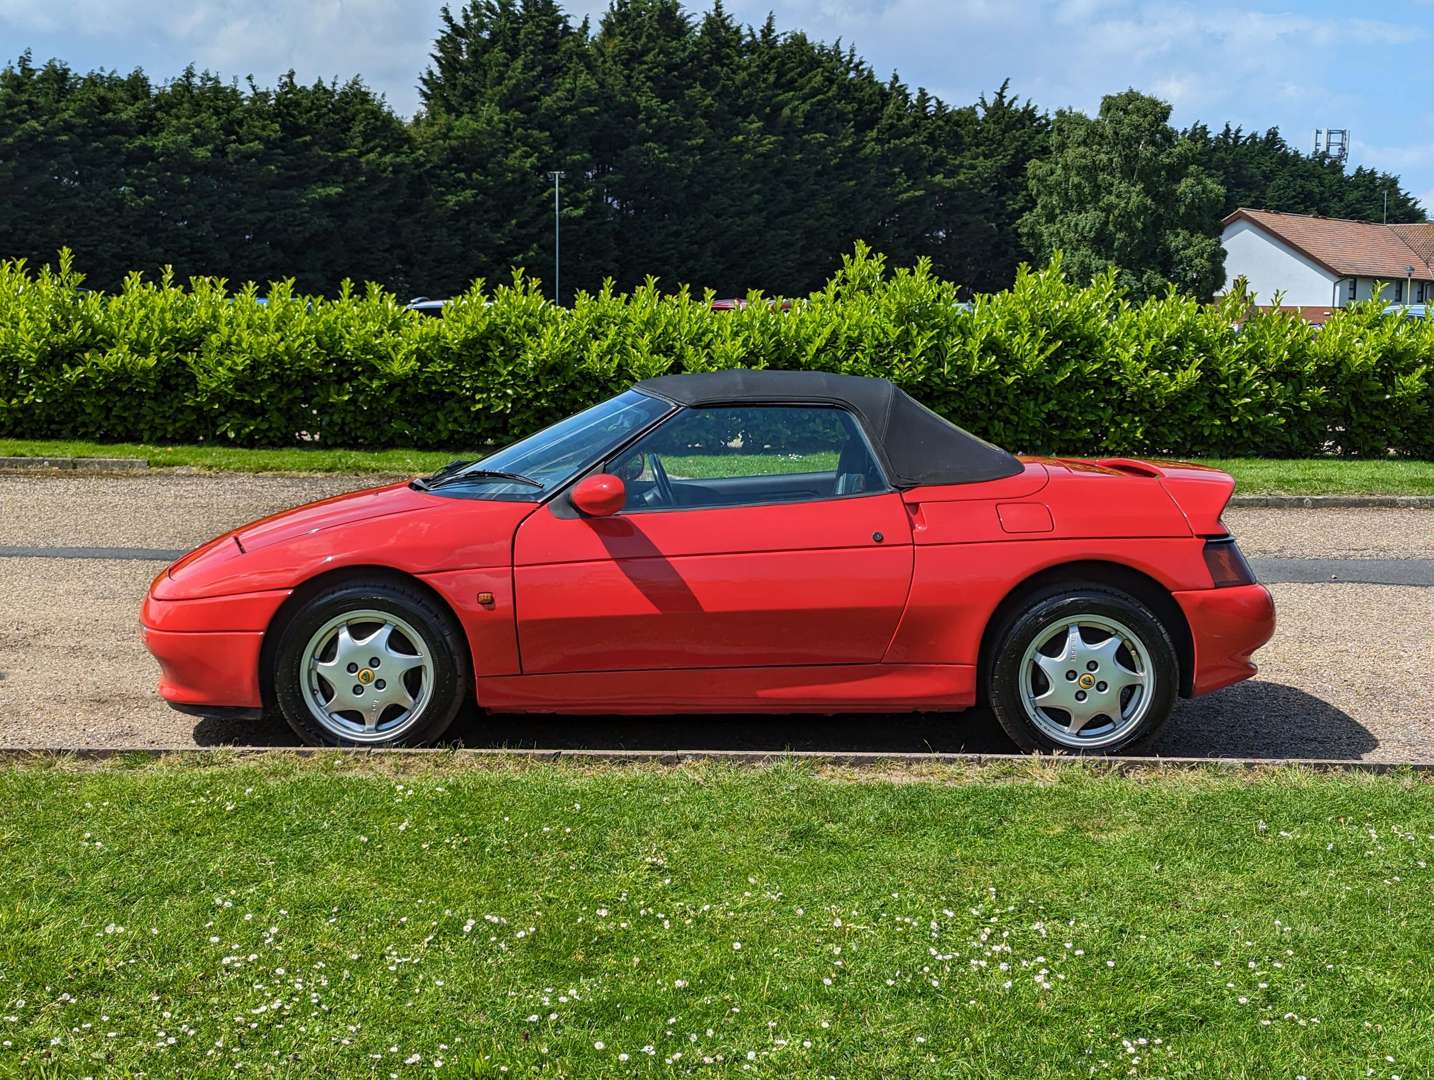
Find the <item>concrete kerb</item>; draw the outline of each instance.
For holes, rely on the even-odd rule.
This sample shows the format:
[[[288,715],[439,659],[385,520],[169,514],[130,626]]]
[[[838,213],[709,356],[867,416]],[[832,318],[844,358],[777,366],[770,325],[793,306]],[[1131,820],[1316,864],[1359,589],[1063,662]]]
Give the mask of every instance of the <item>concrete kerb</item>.
[[[118,472],[131,473],[152,471],[146,461],[136,458],[2,456],[0,460],[0,472],[41,473],[66,472],[89,473],[113,473]]]
[[[1237,495],[1230,500],[1229,507],[1238,509],[1434,509],[1434,496],[1428,495]]]
[[[391,758],[414,760],[447,758],[480,766],[485,762],[570,762],[589,765],[653,765],[678,766],[688,763],[720,763],[750,767],[782,763],[798,763],[862,769],[939,765],[1045,765],[1090,767],[1122,773],[1206,769],[1235,772],[1293,767],[1318,772],[1348,772],[1377,774],[1434,773],[1434,762],[1384,762],[1312,758],[1082,757],[1069,755],[731,750],[619,750],[468,748],[349,748],[228,746],[199,748],[184,747],[120,748],[112,747],[40,748],[0,747],[0,766],[66,759],[83,761],[189,759],[200,765],[206,757],[222,760],[287,756],[320,760]]]

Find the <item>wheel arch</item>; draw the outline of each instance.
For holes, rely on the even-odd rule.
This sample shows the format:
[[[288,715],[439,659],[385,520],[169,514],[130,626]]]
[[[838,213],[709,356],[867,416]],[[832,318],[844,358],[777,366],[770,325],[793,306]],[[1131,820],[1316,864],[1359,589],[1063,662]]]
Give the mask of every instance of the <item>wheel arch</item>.
[[[988,619],[981,641],[978,669],[978,701],[988,702],[988,683],[994,651],[1000,635],[1030,597],[1053,586],[1093,584],[1120,589],[1146,604],[1169,634],[1175,647],[1179,671],[1179,694],[1189,698],[1193,692],[1194,669],[1193,636],[1187,619],[1168,589],[1155,578],[1121,563],[1098,560],[1083,560],[1055,565],[1030,575],[1007,592]]]
[[[258,676],[262,703],[267,712],[274,707],[273,668],[274,652],[286,626],[311,598],[327,589],[354,581],[377,581],[402,585],[422,592],[446,613],[468,647],[462,651],[462,659],[468,670],[470,685],[473,677],[471,647],[466,630],[449,601],[429,584],[413,574],[386,566],[361,564],[341,567],[319,573],[307,579],[295,588],[274,613],[265,629],[260,651]]]

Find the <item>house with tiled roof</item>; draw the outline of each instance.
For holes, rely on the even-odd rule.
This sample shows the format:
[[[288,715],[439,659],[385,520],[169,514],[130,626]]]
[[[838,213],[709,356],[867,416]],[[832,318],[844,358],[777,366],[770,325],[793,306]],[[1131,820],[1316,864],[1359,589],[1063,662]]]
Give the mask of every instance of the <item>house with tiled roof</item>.
[[[1281,292],[1284,307],[1297,308],[1309,320],[1322,323],[1331,310],[1371,298],[1379,285],[1383,285],[1382,298],[1389,303],[1434,303],[1434,223],[1384,224],[1241,208],[1224,219],[1222,241],[1225,250],[1227,283],[1243,277],[1262,305],[1268,305]]]

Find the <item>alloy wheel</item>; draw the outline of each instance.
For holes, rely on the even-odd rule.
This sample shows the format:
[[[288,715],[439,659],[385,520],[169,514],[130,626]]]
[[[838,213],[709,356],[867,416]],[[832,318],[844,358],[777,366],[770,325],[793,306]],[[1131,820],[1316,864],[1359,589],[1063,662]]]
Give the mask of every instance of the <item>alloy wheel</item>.
[[[385,743],[396,740],[419,721],[433,696],[434,670],[431,650],[420,633],[408,622],[391,613],[378,610],[358,610],[341,614],[324,623],[310,638],[300,660],[301,689],[305,703],[314,719],[332,734],[350,742]]]
[[[1045,735],[1060,746],[1082,750],[1098,749],[1116,743],[1142,722],[1154,696],[1154,666],[1145,643],[1126,625],[1109,617],[1081,613],[1061,619],[1040,630],[1024,652],[1019,669],[1020,698],[1029,718]]]

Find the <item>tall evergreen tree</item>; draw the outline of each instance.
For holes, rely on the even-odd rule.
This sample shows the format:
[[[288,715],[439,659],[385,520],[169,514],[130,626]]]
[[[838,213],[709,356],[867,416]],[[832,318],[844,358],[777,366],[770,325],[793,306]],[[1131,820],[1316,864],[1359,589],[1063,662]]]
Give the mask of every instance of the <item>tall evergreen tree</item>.
[[[345,278],[377,281],[404,294],[450,295],[479,277],[502,281],[516,265],[552,284],[554,238],[551,171],[562,171],[562,294],[657,279],[725,294],[801,294],[822,284],[857,239],[867,241],[899,265],[927,256],[936,272],[975,292],[1001,289],[1019,264],[1062,248],[1077,275],[1115,264],[1139,292],[1172,283],[1204,295],[1219,283],[1219,216],[1239,204],[1382,221],[1422,220],[1425,212],[1392,175],[1298,152],[1277,132],[1169,128],[1167,106],[1133,93],[1109,99],[1096,119],[1065,111],[1053,119],[1003,86],[973,104],[953,105],[876,72],[850,46],[780,29],[771,16],[755,28],[735,21],[720,1],[694,15],[677,0],[613,0],[594,26],[569,18],[559,0],[466,0],[445,11],[421,85],[422,112],[407,122],[359,80],[299,84],[290,73],[270,87],[191,69],[162,84],[139,72],[78,74],[56,60],[38,66],[27,53],[0,70],[0,253],[42,262],[69,245],[93,286],[112,289],[130,269],[224,276],[234,283],[293,277],[302,289],[334,292]]]
[[[152,272],[171,264],[181,277],[209,273],[236,283],[294,277],[302,288],[331,292],[343,277],[372,278],[402,289],[412,258],[406,223],[423,215],[415,203],[412,140],[402,121],[362,84],[298,86],[288,75],[274,91],[246,88],[191,69],[158,88],[140,73],[76,75],[56,61],[37,68],[25,57],[0,72],[0,183],[9,197],[0,202],[0,253],[42,261],[69,245],[93,287],[114,288],[131,269]]]
[[[551,171],[565,172],[570,196],[565,222],[581,226],[593,222],[586,127],[597,119],[596,86],[591,72],[587,23],[574,27],[555,0],[473,0],[455,14],[445,7],[430,67],[419,80],[425,112],[416,125],[432,180],[435,217],[441,237],[433,253],[432,292],[457,290],[477,276],[493,276],[513,265],[540,268],[553,262]],[[595,239],[581,230],[569,238],[567,258],[580,281],[592,275],[585,262],[597,257],[599,271],[606,269]]]
[[[1032,257],[1017,225],[1035,203],[1026,177],[1030,163],[1047,154],[1050,120],[1033,104],[1013,97],[1004,83],[989,98],[983,94],[974,107],[937,112],[933,117],[940,175],[948,179],[936,216],[939,232],[921,253],[930,255],[937,270],[976,293],[1003,289],[1013,280],[1018,264]]]
[[[1254,133],[1227,124],[1219,133],[1213,133],[1203,124],[1194,124],[1184,134],[1199,146],[1204,167],[1222,180],[1225,187],[1224,213],[1243,207],[1371,221],[1409,222],[1425,220],[1425,211],[1393,175],[1361,166],[1348,173],[1340,161],[1322,154],[1307,154],[1290,145],[1276,128]]]

